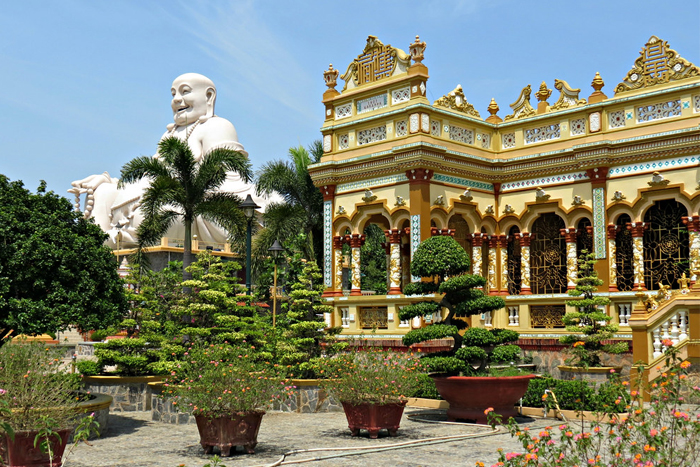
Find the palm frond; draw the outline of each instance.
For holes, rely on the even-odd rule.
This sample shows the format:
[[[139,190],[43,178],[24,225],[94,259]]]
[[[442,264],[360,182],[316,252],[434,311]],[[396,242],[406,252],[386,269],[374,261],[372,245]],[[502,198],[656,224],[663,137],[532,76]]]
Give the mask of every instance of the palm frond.
[[[145,177],[169,177],[170,173],[166,164],[156,158],[149,156],[142,156],[133,159],[124,165],[121,171],[121,178],[118,184],[119,189],[126,184],[136,182]]]
[[[295,203],[299,202],[300,198],[297,188],[297,177],[293,165],[282,161],[272,161],[263,165],[256,175],[256,192],[258,196],[263,195],[269,195],[273,193],[279,193],[288,203]]]
[[[189,191],[196,168],[197,163],[191,150],[187,142],[181,140],[175,137],[167,137],[160,141],[158,148],[158,152],[163,161],[172,168],[173,176],[179,180],[183,185],[186,191]]]
[[[243,181],[249,182],[252,174],[251,165],[247,157],[243,154],[239,152],[224,148],[217,148],[207,153],[203,158],[197,172],[193,182],[196,191],[203,193],[217,188],[225,181],[227,172],[234,172],[240,175]]]

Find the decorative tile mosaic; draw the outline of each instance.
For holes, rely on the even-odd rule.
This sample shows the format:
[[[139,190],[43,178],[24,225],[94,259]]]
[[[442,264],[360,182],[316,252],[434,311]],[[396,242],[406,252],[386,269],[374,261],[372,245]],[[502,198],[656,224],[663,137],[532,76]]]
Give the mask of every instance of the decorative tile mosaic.
[[[604,188],[598,187],[593,189],[593,221],[594,243],[594,248],[597,260],[606,258],[606,234],[605,209]]]
[[[387,107],[387,94],[381,94],[379,95],[373,96],[365,99],[359,100],[356,103],[357,115],[386,107]]]
[[[438,121],[433,120],[431,123],[431,135],[434,136],[439,137],[441,134],[441,123]]]
[[[324,202],[323,220],[324,232],[324,237],[323,241],[324,249],[324,285],[329,288],[332,287],[332,207],[333,201],[329,200]]]
[[[688,101],[682,101],[682,108],[685,109],[689,109],[690,107],[690,102]]]
[[[424,113],[422,114],[421,115],[421,130],[427,133],[428,132],[430,131],[430,118],[428,114]]]
[[[601,122],[600,120],[601,116],[600,112],[595,112],[589,115],[589,127],[591,132],[596,132],[600,130],[601,128]]]
[[[507,149],[516,147],[515,146],[515,134],[513,133],[507,133],[502,136],[502,145],[503,149]]]
[[[611,112],[608,114],[609,118],[609,128],[619,128],[625,126],[625,120],[624,111],[619,111]]]
[[[358,145],[362,145],[376,142],[380,141],[385,140],[387,136],[387,132],[386,125],[382,125],[377,127],[372,128],[358,131],[358,135],[357,140]]]
[[[472,181],[467,179],[452,176],[441,174],[434,174],[433,179],[434,180],[466,187],[480,188],[486,190],[493,191],[493,185],[488,183]]]
[[[396,127],[396,135],[397,137],[402,136],[406,136],[408,133],[408,128],[407,121],[405,120],[400,120],[402,121],[397,121],[395,125]]]
[[[634,173],[654,172],[663,169],[688,166],[696,166],[700,161],[700,156],[686,156],[677,158],[628,165],[615,167],[609,171],[609,177],[618,177],[628,175]]]
[[[348,134],[343,134],[345,135],[341,135],[338,137],[339,145],[339,149],[341,150],[348,149],[349,147],[349,139]]]
[[[411,257],[412,259],[414,254],[421,242],[420,230],[421,224],[420,215],[412,215],[410,219],[410,231],[411,253]],[[418,276],[412,276],[412,282],[417,282],[422,279]]]
[[[576,172],[578,173],[563,174],[535,179],[517,181],[502,184],[501,188],[501,192],[509,191],[526,188],[567,183],[574,181],[589,179],[585,172]]]
[[[693,96],[693,107],[695,113],[700,112],[700,95],[697,95]]]
[[[410,115],[409,118],[410,131],[411,133],[415,133],[419,131],[419,114],[415,113]]]
[[[332,145],[331,144],[331,135],[324,135],[323,140],[323,148],[324,152],[330,152],[331,150]]]
[[[410,98],[410,87],[406,87],[396,90],[392,91],[392,106],[402,102],[408,101]]]
[[[661,102],[656,104],[637,107],[637,122],[639,123],[680,116],[682,111],[679,98],[677,100]]]
[[[373,188],[384,185],[390,185],[399,182],[409,181],[404,173],[400,174],[365,180],[336,185],[336,194],[338,194],[368,188]]]
[[[451,140],[467,144],[474,144],[474,131],[466,129],[456,126],[450,126],[448,138]]]
[[[560,138],[560,124],[551,124],[535,128],[527,129],[525,131],[525,144],[531,144],[545,141]]]
[[[490,147],[490,136],[491,135],[483,133],[485,134],[481,134],[481,147],[485,149],[491,148]]]
[[[582,135],[586,133],[586,119],[582,118],[582,119],[571,120],[571,135],[574,136],[578,135]]]
[[[335,107],[335,118],[336,120],[349,117],[352,115],[352,103],[347,103],[349,104],[346,104]]]

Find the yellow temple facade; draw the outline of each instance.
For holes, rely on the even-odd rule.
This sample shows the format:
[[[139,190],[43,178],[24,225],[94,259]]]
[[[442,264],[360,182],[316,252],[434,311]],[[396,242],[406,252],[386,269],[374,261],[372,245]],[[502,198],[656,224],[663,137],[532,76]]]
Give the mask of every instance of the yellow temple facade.
[[[662,339],[668,335],[678,342],[692,340],[691,331],[700,333],[700,292],[694,284],[700,272],[700,70],[654,35],[647,41],[624,79],[607,95],[603,78],[596,73],[587,93],[559,79],[523,88],[507,115],[499,116],[500,106],[492,100],[485,117],[470,104],[460,86],[432,103],[425,97],[429,69],[422,63],[427,45],[417,37],[406,53],[370,35],[365,48],[341,76],[345,84],[338,92],[339,71],[330,66],[323,76],[329,89],[324,93],[325,119],[322,128],[324,157],[310,168],[311,177],[324,196],[324,296],[335,309],[329,324],[342,326],[345,336],[368,335],[398,338],[412,328],[427,324],[419,319],[400,321],[400,307],[422,299],[402,294],[403,284],[420,279],[410,275],[410,259],[420,242],[433,235],[452,235],[471,256],[472,272],[488,279],[488,292],[505,298],[506,308],[469,319],[472,326],[515,328],[523,338],[555,338],[565,331],[561,318],[577,275],[577,258],[583,250],[596,252],[598,276],[606,282],[599,292],[613,300],[606,311],[619,326],[618,338],[632,340],[636,353],[645,351],[650,362],[663,350]],[[363,290],[360,266],[365,230],[372,223],[384,230],[387,273],[387,294]],[[644,338],[632,334],[642,325]]]

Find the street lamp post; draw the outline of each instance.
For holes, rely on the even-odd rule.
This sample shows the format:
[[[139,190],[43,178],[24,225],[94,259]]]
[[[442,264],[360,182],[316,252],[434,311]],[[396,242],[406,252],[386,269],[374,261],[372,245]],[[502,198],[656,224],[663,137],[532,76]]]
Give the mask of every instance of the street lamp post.
[[[120,245],[122,237],[122,233],[121,230],[123,227],[119,222],[114,226],[118,231],[116,236],[117,256],[117,271],[119,275],[120,263]]]
[[[252,226],[252,222],[255,216],[256,209],[261,208],[253,200],[250,194],[248,194],[245,200],[241,203],[240,208],[242,209],[247,220],[246,252],[246,286],[248,295],[252,295],[251,276],[251,248]]]
[[[276,303],[277,281],[277,259],[280,252],[285,250],[278,241],[279,240],[275,240],[272,246],[267,250],[272,254],[274,261],[273,298],[273,328],[276,324]]]

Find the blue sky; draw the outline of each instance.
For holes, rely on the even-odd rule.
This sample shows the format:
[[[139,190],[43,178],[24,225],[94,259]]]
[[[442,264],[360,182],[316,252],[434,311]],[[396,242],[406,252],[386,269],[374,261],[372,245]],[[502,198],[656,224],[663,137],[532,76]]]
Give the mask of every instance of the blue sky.
[[[700,1],[633,1],[541,2],[494,0],[352,1],[169,1],[17,1],[4,3],[0,18],[0,82],[6,107],[0,118],[0,172],[13,179],[22,179],[32,191],[43,178],[50,189],[65,196],[71,181],[107,170],[113,177],[133,157],[155,153],[156,143],[172,119],[169,90],[172,79],[185,72],[198,72],[211,78],[218,87],[216,114],[232,120],[256,170],[266,161],[285,158],[289,147],[317,140],[323,119],[322,93],[326,90],[321,73],[332,63],[342,73],[363,48],[368,34],[406,51],[417,33],[427,44],[425,63],[429,68],[428,97],[432,102],[461,84],[467,98],[485,118],[491,97],[496,98],[504,117],[524,86],[531,83],[534,93],[544,79],[551,89],[555,78],[565,80],[586,98],[592,91],[589,85],[597,70],[607,84],[603,90],[611,97],[616,84],[623,78],[652,34],[666,41],[686,59],[700,66]]]

